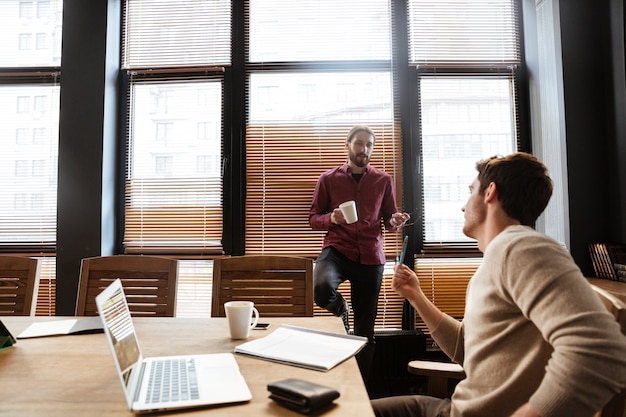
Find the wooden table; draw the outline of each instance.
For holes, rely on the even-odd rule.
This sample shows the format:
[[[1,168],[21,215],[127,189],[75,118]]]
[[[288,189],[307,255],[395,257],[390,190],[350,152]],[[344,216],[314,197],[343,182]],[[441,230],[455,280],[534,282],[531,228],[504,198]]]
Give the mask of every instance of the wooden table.
[[[618,281],[614,281],[606,279],[600,278],[587,278],[588,282],[599,287],[604,289],[626,303],[626,283]]]
[[[135,415],[128,410],[104,334],[93,334],[25,339],[19,339],[15,346],[0,353],[0,373],[2,380],[0,391],[0,415],[14,416],[64,416],[130,416]],[[271,362],[240,355],[234,355],[254,397],[249,403],[196,409],[174,414],[195,415],[244,416],[248,417],[267,416],[301,416],[294,412],[279,406],[268,398],[267,383],[285,378],[299,378],[334,387],[342,394],[330,408],[324,409],[323,416],[338,416],[355,415],[362,417],[374,415],[355,359],[351,358],[326,373]],[[231,341],[228,335],[228,326],[225,318],[188,319],[184,318],[135,318],[134,321],[144,356],[156,356],[174,354],[231,352],[240,341]],[[252,331],[250,339],[263,337],[284,323],[330,331],[343,332],[342,322],[335,317],[316,317],[312,318],[275,318],[262,320],[272,324],[269,331]],[[51,317],[0,317],[0,319],[15,337],[33,321],[63,319]]]

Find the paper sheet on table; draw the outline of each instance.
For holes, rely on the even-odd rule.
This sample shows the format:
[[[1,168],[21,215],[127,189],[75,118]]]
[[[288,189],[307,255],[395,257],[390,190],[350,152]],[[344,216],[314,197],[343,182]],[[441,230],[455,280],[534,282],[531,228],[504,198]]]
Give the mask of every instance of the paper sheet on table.
[[[17,337],[19,339],[50,336],[83,334],[92,333],[99,333],[103,332],[103,327],[102,322],[99,316],[89,317],[72,319],[56,320],[32,323],[30,326],[20,333]]]
[[[347,335],[288,325],[283,325],[267,336],[236,346],[233,352],[291,365],[322,371],[327,371],[360,351],[367,344],[367,338],[359,336]]]

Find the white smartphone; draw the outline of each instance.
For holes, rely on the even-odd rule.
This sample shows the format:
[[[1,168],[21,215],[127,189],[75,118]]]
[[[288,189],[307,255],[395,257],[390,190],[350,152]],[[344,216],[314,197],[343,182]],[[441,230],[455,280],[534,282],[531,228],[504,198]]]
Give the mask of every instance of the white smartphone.
[[[252,329],[255,330],[266,330],[270,327],[270,323],[257,323],[257,325]]]

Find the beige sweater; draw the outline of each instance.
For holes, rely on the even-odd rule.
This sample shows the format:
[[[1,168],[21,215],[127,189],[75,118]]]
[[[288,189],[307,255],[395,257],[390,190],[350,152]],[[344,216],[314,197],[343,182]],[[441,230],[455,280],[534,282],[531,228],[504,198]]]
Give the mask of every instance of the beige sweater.
[[[590,416],[626,384],[626,340],[612,316],[605,309],[566,250],[553,240],[525,226],[511,226],[492,240],[484,254],[483,263],[472,278],[468,287],[464,321],[460,323],[447,315],[431,334],[441,348],[454,360],[463,365],[468,377],[459,383],[452,397],[452,416],[478,416],[485,417],[508,416],[528,400],[542,417],[575,417]]]

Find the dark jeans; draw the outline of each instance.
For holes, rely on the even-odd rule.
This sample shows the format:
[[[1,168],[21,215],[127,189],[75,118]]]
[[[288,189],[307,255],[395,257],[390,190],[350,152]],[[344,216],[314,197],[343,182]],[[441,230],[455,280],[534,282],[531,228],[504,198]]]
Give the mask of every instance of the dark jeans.
[[[323,249],[316,261],[314,271],[314,300],[316,304],[337,316],[341,316],[344,311],[344,299],[337,289],[344,281],[349,280],[351,284],[351,304],[354,320],[354,334],[367,337],[369,341],[368,345],[356,356],[362,373],[366,376],[369,371],[373,357],[374,349],[374,325],[377,313],[378,299],[382,281],[384,265],[365,265],[351,261],[333,247],[328,247]]]
[[[450,400],[420,395],[408,395],[406,396],[399,396],[376,399],[371,401],[372,406],[377,417],[450,417]]]

